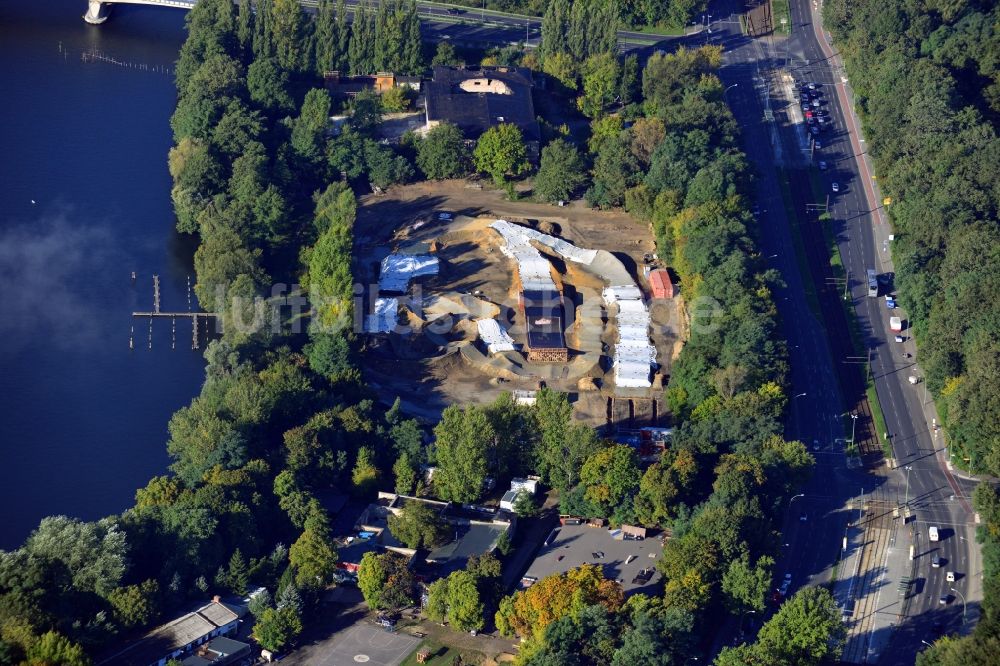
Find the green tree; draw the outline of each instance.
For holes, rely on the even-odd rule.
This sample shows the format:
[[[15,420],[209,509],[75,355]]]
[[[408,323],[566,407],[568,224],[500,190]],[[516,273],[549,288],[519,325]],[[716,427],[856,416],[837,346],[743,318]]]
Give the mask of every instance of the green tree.
[[[801,590],[782,605],[778,612],[761,627],[756,644],[736,649],[736,655],[727,655],[728,648],[720,656],[720,663],[732,664],[745,663],[764,663],[786,666],[800,665],[807,666],[821,664],[837,653],[846,631],[835,602],[829,591],[821,587],[808,587]]]
[[[638,489],[642,474],[639,470],[635,453],[632,448],[626,445],[613,445],[596,452],[588,458],[580,469],[580,482],[587,488],[585,497],[589,501],[602,507],[609,515],[618,507],[629,501]]]
[[[430,550],[447,542],[451,534],[451,530],[438,511],[426,503],[418,501],[408,501],[399,514],[390,515],[388,519],[389,529],[396,538],[409,548],[418,549],[422,548]]]
[[[127,569],[127,558],[129,547],[125,534],[115,519],[105,519],[94,522],[84,522],[64,516],[50,516],[42,519],[36,529],[28,536],[19,552],[27,557],[61,564],[75,590],[106,596],[118,587]]]
[[[127,627],[139,627],[151,624],[160,614],[160,588],[158,582],[153,579],[148,579],[139,584],[117,588],[108,595],[108,600],[114,609],[116,619]]]
[[[329,521],[325,511],[317,506],[305,521],[304,531],[289,549],[289,562],[295,569],[295,583],[299,588],[314,588],[321,587],[328,583],[336,568],[337,554],[331,534]]]
[[[334,381],[347,375],[355,368],[352,358],[352,353],[350,343],[345,335],[329,334],[318,331],[310,332],[310,341],[306,346],[304,350],[309,362],[310,367],[313,371]]]
[[[271,0],[271,12],[273,23],[273,31],[274,49],[278,64],[284,71],[295,72],[304,71],[308,64],[307,47],[307,20],[301,6],[297,0]]]
[[[567,491],[579,482],[579,472],[586,459],[602,447],[601,443],[593,429],[582,424],[571,424],[572,408],[565,394],[545,388],[538,392],[534,413],[541,435],[537,443],[534,455],[538,471],[549,484],[561,492]]]
[[[468,174],[471,168],[471,157],[464,136],[458,127],[450,123],[443,122],[431,129],[417,145],[417,165],[427,178],[436,180],[462,177]]]
[[[574,145],[563,139],[556,139],[542,149],[539,171],[533,179],[534,196],[550,202],[570,199],[573,193],[586,182],[586,174],[582,158]]]
[[[575,91],[578,87],[578,70],[577,63],[572,56],[564,52],[556,52],[545,58],[542,65],[542,69],[544,73],[552,77],[568,90]]]
[[[437,496],[443,499],[460,503],[474,502],[481,497],[488,472],[487,459],[490,447],[495,438],[495,434],[490,423],[483,410],[475,406],[468,406],[464,410],[454,405],[444,409],[441,420],[435,428],[437,465],[433,480]]]
[[[398,494],[411,495],[415,492],[418,478],[416,468],[409,452],[403,451],[396,460],[393,465],[393,472],[395,480],[395,490]]]
[[[541,26],[541,39],[539,47],[539,53],[543,62],[557,54],[564,54],[568,52],[567,35],[568,24],[570,13],[570,5],[568,0],[551,0],[546,7]]]
[[[593,118],[602,115],[605,108],[613,102],[618,91],[619,73],[618,61],[612,53],[601,53],[589,57],[583,64],[582,70],[583,86],[583,94],[578,100],[578,107],[584,115]]]
[[[482,629],[485,623],[484,618],[484,605],[481,599],[476,578],[469,572],[460,570],[450,574],[448,578],[448,609],[447,618],[452,627],[460,631],[467,631]]]
[[[435,66],[441,65],[446,66],[454,66],[460,64],[453,45],[445,40],[437,43],[435,54],[430,65]]]
[[[324,89],[312,89],[306,94],[299,117],[294,121],[291,136],[291,147],[300,158],[310,164],[316,164],[325,153],[325,138],[329,125],[331,102],[329,95]]]
[[[275,653],[279,652],[282,648],[295,639],[302,630],[301,620],[292,607],[286,607],[280,609],[268,608],[256,618],[252,631],[252,636],[263,648]]]
[[[375,72],[375,44],[376,32],[375,13],[371,10],[368,0],[362,0],[355,8],[349,43],[348,60],[352,74],[370,74]]]
[[[726,597],[727,604],[734,613],[739,613],[746,609],[752,609],[758,611],[764,610],[767,595],[771,579],[774,560],[768,556],[761,556],[751,567],[748,556],[744,554],[741,558],[731,562],[722,579],[722,589]]]
[[[604,142],[594,162],[593,175],[593,184],[585,195],[588,203],[604,208],[608,208],[623,205],[626,190],[636,182],[637,165],[634,157],[630,151],[627,140],[623,137],[617,137]]]
[[[294,108],[294,103],[288,91],[288,74],[280,68],[276,59],[272,58],[257,58],[249,66],[247,72],[247,86],[250,99],[270,114],[279,115],[291,112]]]
[[[375,455],[372,449],[368,447],[362,447],[358,452],[355,465],[352,474],[352,481],[355,493],[360,497],[369,497],[373,495],[377,489],[379,478],[379,471],[375,464]]]
[[[373,610],[397,610],[413,604],[414,581],[403,557],[391,552],[378,554],[369,552],[363,555],[358,572],[358,586],[368,606]]]
[[[27,664],[31,666],[53,665],[66,666],[90,666],[91,662],[81,646],[55,631],[49,631],[43,634],[26,649]]]
[[[516,125],[502,123],[491,127],[481,135],[477,142],[473,155],[474,164],[477,170],[490,174],[498,185],[503,185],[507,176],[516,176],[525,173],[529,168],[523,136],[520,129]]]
[[[440,623],[445,623],[447,619],[449,599],[449,577],[437,579],[428,586],[428,599],[425,611],[428,619]]]

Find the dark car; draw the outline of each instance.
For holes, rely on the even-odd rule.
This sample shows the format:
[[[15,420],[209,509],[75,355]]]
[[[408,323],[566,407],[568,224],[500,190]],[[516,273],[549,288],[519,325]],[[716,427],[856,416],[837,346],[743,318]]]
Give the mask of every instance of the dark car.
[[[447,13],[451,15],[458,15],[464,13],[464,10],[458,8],[452,7],[451,7],[447,9]]]

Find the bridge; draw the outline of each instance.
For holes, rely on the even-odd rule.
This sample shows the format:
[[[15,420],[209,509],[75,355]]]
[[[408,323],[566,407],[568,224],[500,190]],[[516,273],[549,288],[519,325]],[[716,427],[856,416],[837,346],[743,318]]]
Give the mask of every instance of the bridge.
[[[484,9],[478,9],[423,0],[417,0],[418,15],[425,24],[425,38],[431,41],[452,40],[459,42],[483,42],[491,44],[523,43],[530,47],[537,47],[541,33],[541,18]],[[99,25],[108,20],[113,5],[119,4],[142,5],[190,10],[198,0],[87,0],[88,8],[83,18],[90,24]],[[618,34],[621,51],[651,47],[676,37],[620,30]],[[300,0],[300,5],[309,10],[315,10],[319,0]],[[359,0],[346,0],[346,5],[352,14]]]

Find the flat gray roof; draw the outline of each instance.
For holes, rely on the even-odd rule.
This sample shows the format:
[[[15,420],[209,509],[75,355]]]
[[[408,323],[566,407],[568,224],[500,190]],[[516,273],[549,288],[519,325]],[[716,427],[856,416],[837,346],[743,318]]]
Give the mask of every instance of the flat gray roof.
[[[473,523],[469,524],[453,524],[449,526],[453,531],[454,537],[452,541],[428,554],[426,559],[435,564],[437,574],[445,576],[453,571],[464,568],[469,558],[474,555],[479,556],[491,551],[496,541],[502,533],[509,529],[507,525],[497,524]]]
[[[659,583],[660,575],[655,566],[662,554],[662,543],[657,533],[642,540],[617,540],[612,537],[612,530],[584,525],[559,526],[554,529],[557,533],[551,544],[542,547],[524,575],[538,580],[550,575],[562,573],[585,564],[596,564],[601,566],[606,578],[618,581],[627,595],[642,592],[649,593]],[[647,568],[652,574],[646,582],[634,578]]]

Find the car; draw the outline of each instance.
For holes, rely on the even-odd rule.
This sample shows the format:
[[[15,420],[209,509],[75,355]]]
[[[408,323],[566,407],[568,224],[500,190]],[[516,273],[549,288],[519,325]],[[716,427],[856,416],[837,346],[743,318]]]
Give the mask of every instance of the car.
[[[815,108],[819,108],[821,105],[821,101],[818,99],[813,99],[812,102],[812,106]]]
[[[833,182],[831,186],[834,193],[838,193],[840,191],[840,187],[838,182]]]
[[[446,10],[449,15],[459,15],[461,14],[465,11],[459,8],[451,7]]]
[[[785,581],[790,582],[792,575],[791,577],[791,573],[785,573],[783,579]]]
[[[809,117],[805,120],[809,126],[814,126],[817,124],[817,120],[815,118]]]
[[[813,90],[809,92],[809,96],[812,98],[818,98],[823,94],[819,91]]]
[[[942,563],[942,559],[940,557],[936,556],[932,559],[931,564],[932,568],[940,568]]]
[[[820,448],[820,444],[819,440],[815,439],[812,442],[812,449],[817,452]]]
[[[806,93],[801,93],[800,95],[800,99],[805,102],[807,102],[810,100],[810,96]]]
[[[956,578],[956,575],[954,571],[950,571],[946,572],[946,578],[947,582],[955,582]]]
[[[453,213],[449,212],[439,212],[437,216],[438,220],[443,221],[450,221],[454,218]]]
[[[807,515],[806,513],[802,513],[801,515],[800,513],[799,520],[801,522],[807,522]]]
[[[820,128],[814,125],[809,127],[809,131],[814,135],[818,135],[820,132]]]
[[[895,337],[894,335],[894,341],[898,343],[903,343],[904,341],[904,337],[900,335],[896,335]]]
[[[816,138],[813,145],[815,149],[821,149],[822,145],[821,141],[817,138]]]
[[[803,113],[807,119],[811,119],[814,115],[812,111],[811,110],[807,110]]]
[[[942,605],[946,605],[949,603],[950,599],[950,595],[944,595],[939,598],[938,604]]]
[[[761,214],[761,210],[759,205],[754,205],[752,209],[752,213],[755,218],[759,218]]]
[[[895,300],[894,299],[886,301],[887,309],[896,309],[897,305]]]
[[[819,170],[824,171],[828,169],[828,165],[826,161],[822,160],[821,159],[818,163]]]
[[[801,106],[803,113],[811,111],[812,107],[807,103],[803,103]]]
[[[814,82],[809,82],[806,87],[811,91],[814,91],[820,88],[820,84],[818,84]]]

